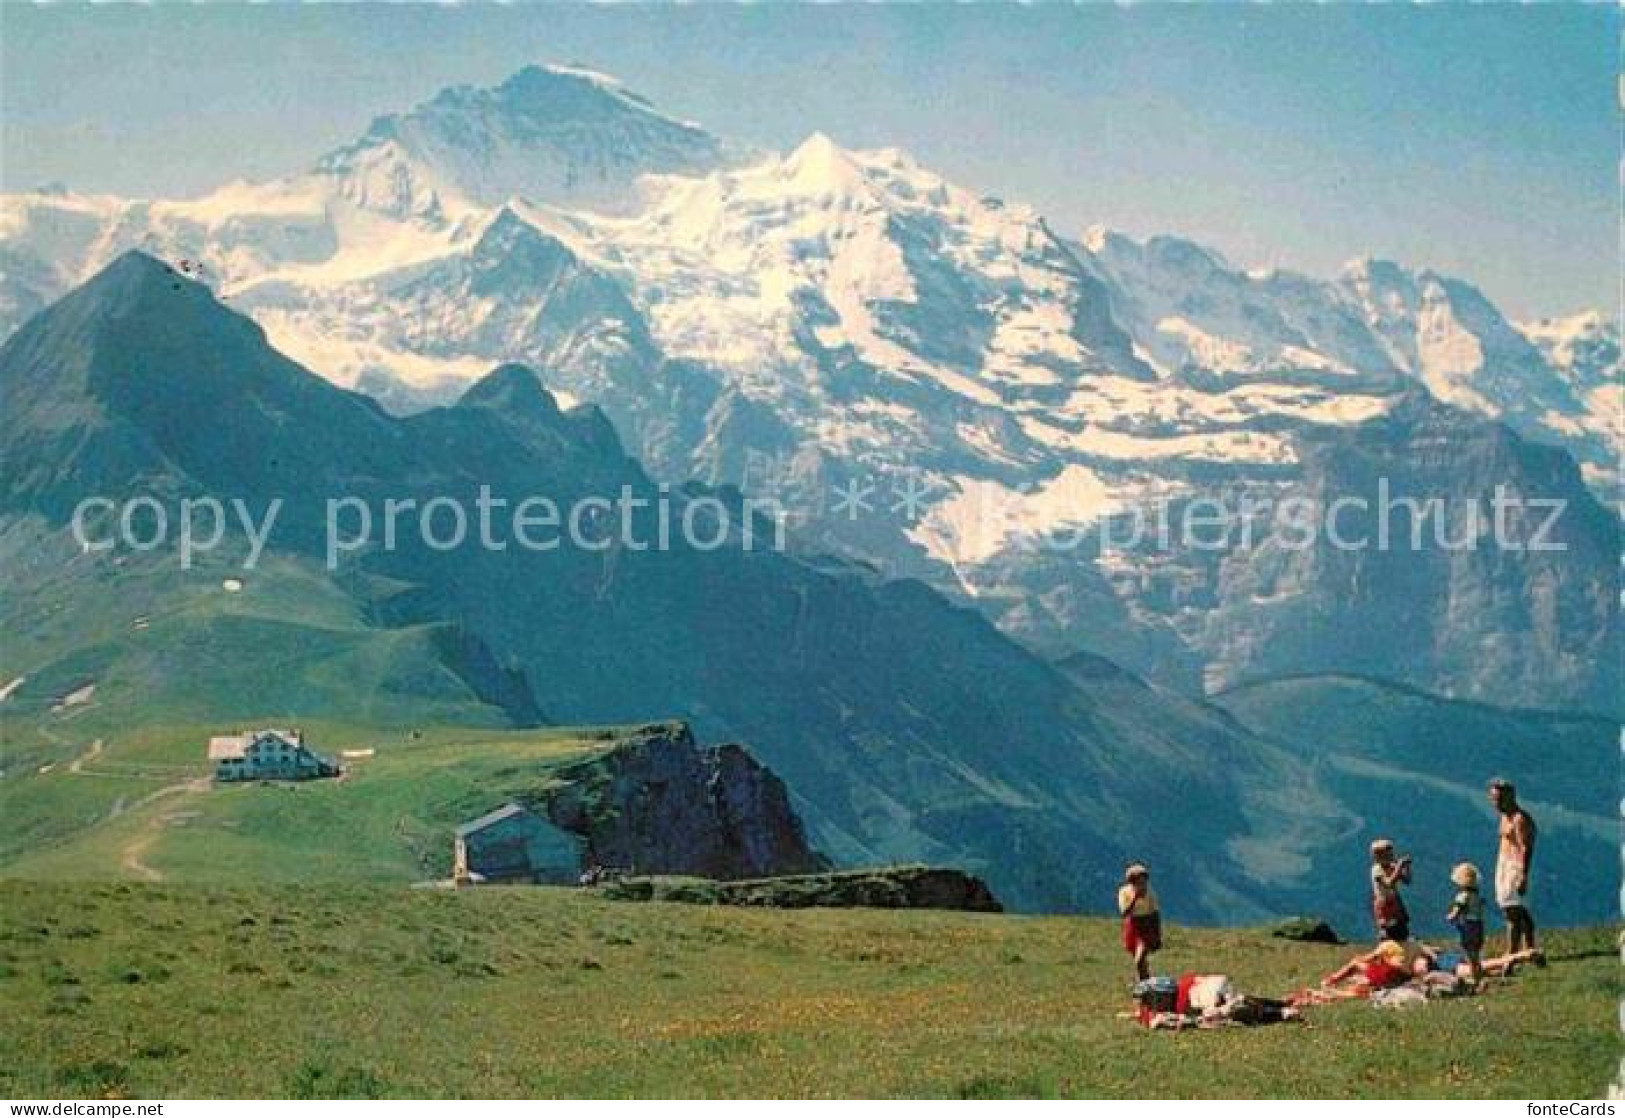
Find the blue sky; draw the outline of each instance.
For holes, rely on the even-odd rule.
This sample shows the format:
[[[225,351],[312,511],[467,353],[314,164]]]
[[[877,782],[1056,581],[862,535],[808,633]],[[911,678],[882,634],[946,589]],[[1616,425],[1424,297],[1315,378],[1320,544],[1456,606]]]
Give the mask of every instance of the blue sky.
[[[898,145],[964,185],[1035,204],[1064,232],[1101,223],[1133,233],[1180,232],[1215,246],[1240,265],[1278,264],[1326,274],[1354,255],[1381,255],[1467,277],[1518,316],[1618,305],[1618,125],[1614,105],[1620,14],[1613,6],[684,6],[680,7],[286,6],[35,7],[0,4],[0,185],[12,190],[58,180],[79,188],[145,195],[198,193],[232,176],[266,177],[298,169],[359,132],[372,116],[417,102],[450,83],[492,84],[529,61],[574,62],[617,74],[665,110],[747,143],[786,149],[817,129],[850,146]]]

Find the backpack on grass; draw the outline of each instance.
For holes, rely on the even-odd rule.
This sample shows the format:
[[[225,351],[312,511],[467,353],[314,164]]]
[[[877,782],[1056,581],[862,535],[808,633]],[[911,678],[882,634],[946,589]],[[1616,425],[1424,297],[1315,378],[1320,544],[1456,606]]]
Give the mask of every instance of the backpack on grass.
[[[1135,983],[1132,989],[1132,996],[1140,1007],[1153,1013],[1176,1012],[1178,998],[1177,983],[1173,978],[1164,976],[1155,976]]]

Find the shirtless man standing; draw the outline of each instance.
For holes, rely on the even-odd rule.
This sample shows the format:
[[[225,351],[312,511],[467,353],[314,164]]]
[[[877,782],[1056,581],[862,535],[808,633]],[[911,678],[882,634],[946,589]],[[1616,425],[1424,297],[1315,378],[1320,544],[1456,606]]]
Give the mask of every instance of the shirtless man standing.
[[[1529,883],[1537,832],[1535,821],[1517,802],[1515,786],[1509,781],[1498,778],[1489,784],[1489,800],[1500,814],[1498,855],[1495,874],[1496,902],[1503,912],[1508,928],[1508,955],[1536,948],[1535,925],[1524,900]]]

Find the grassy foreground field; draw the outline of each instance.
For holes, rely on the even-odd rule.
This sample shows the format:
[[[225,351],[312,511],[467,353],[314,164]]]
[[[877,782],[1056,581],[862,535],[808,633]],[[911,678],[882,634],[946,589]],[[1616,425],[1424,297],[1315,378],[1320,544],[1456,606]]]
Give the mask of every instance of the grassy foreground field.
[[[618,903],[571,891],[535,888],[437,892],[378,886],[216,888],[124,883],[42,884],[0,882],[0,1092],[10,1096],[859,1096],[1154,1095],[1587,1097],[1600,1094],[1616,1070],[1617,959],[1607,931],[1558,933],[1549,938],[1554,962],[1475,997],[1398,1012],[1351,1004],[1313,1010],[1309,1025],[1171,1035],[1147,1033],[1123,1018],[1126,967],[1109,920],[876,911],[767,911]],[[1274,940],[1257,931],[1175,929],[1159,969],[1225,971],[1252,993],[1279,993],[1328,969],[1347,949]]]

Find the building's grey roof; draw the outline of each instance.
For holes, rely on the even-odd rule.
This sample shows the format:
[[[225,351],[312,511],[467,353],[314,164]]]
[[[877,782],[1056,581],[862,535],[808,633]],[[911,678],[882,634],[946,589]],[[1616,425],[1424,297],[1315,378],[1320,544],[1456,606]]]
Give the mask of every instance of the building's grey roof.
[[[455,831],[456,837],[465,837],[497,823],[521,814],[530,814],[527,808],[517,803],[510,803],[458,826]]]
[[[268,736],[280,738],[291,745],[303,745],[303,736],[302,731],[295,729],[266,728],[251,732],[249,736],[254,739],[264,738]]]

